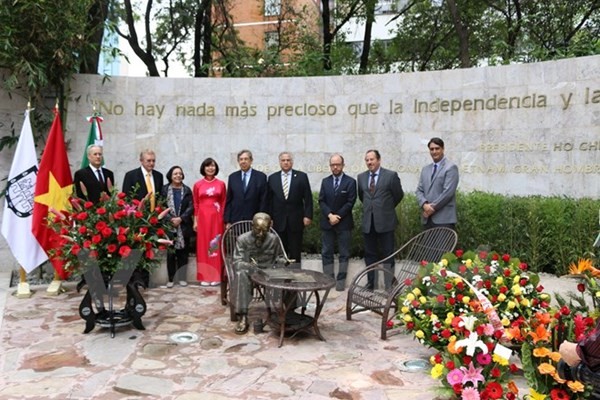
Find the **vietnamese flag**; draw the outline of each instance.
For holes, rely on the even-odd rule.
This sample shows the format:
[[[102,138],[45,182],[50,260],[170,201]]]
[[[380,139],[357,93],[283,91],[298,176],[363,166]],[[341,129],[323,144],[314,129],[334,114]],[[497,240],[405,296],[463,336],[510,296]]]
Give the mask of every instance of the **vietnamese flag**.
[[[36,182],[33,213],[32,232],[43,249],[48,253],[50,249],[59,247],[59,235],[48,227],[47,221],[50,209],[64,212],[68,210],[69,198],[72,193],[72,178],[67,155],[59,111],[55,108],[55,115],[41,160]],[[49,258],[60,278],[64,279],[68,277],[68,273],[64,271],[62,261]]]

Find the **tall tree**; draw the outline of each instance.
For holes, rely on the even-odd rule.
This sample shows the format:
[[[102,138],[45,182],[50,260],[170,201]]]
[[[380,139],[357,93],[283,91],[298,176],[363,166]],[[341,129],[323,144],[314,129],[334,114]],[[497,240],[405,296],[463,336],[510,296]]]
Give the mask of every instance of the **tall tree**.
[[[63,0],[58,7],[55,2],[35,0],[21,0],[0,6],[0,67],[8,69],[9,73],[4,82],[5,86],[9,91],[22,86],[34,105],[43,90],[53,89],[60,95],[64,86],[75,72],[79,72],[83,54],[87,54],[93,47],[87,37],[87,17],[94,0]]]
[[[123,8],[119,8],[115,7],[114,11],[124,20],[127,30],[125,31],[117,25],[115,27],[116,32],[128,42],[134,52],[138,57],[146,66],[149,76],[159,77],[160,76],[155,57],[156,57],[153,46],[153,40],[151,27],[153,0],[148,0],[146,4],[145,11],[143,15],[144,38],[145,46],[140,42],[137,31],[136,24],[137,16],[133,9],[131,0],[124,0]]]
[[[328,71],[332,70],[332,63],[331,56],[333,44],[336,37],[343,27],[353,18],[355,18],[363,5],[362,0],[340,1],[335,2],[335,7],[333,10],[330,8],[331,0],[321,0],[321,14],[323,45],[323,53],[322,58],[324,71]]]
[[[80,73],[88,73],[95,74],[98,72],[100,53],[101,55],[105,28],[106,26],[105,22],[108,16],[109,0],[94,0],[90,8],[88,13],[87,30],[88,40],[90,44],[90,51],[82,54],[82,58],[80,68]]]

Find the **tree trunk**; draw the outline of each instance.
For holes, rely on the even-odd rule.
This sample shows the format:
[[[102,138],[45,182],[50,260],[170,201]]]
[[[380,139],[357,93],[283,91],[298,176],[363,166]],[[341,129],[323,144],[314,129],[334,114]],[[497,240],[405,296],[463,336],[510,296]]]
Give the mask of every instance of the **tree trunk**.
[[[322,57],[323,65],[323,69],[326,71],[330,71],[332,68],[331,55],[331,49],[333,38],[331,31],[331,17],[329,5],[329,0],[321,0],[322,8],[322,14],[323,36],[323,53]]]
[[[104,35],[104,25],[108,12],[108,0],[96,0],[89,10],[87,28],[90,33],[89,41],[94,44],[95,47],[94,52],[85,54],[83,59],[82,59],[79,72],[82,73],[97,74],[98,72],[100,54],[102,50],[102,43]]]
[[[364,74],[368,73],[368,66],[369,56],[371,44],[371,39],[372,27],[374,20],[375,16],[374,18],[376,0],[366,0],[366,15],[365,30],[363,42],[363,47],[360,59],[359,73]]]
[[[468,68],[472,66],[471,63],[469,49],[469,36],[468,29],[463,23],[461,19],[459,11],[455,0],[447,0],[448,5],[454,27],[458,37],[459,41],[459,57],[461,65],[461,68]]]

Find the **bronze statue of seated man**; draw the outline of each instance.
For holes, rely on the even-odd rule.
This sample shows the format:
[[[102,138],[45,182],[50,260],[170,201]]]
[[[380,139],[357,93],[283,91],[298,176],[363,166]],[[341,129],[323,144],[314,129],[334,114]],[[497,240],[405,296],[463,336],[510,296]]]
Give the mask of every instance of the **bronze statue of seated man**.
[[[270,268],[284,266],[286,262],[284,258],[280,240],[276,235],[270,232],[272,221],[270,216],[265,213],[254,214],[252,231],[244,233],[237,238],[236,245],[233,256],[233,265],[235,272],[235,281],[231,283],[232,298],[238,321],[235,328],[235,334],[245,334],[248,329],[248,309],[252,296],[253,285],[249,276],[258,268]]]

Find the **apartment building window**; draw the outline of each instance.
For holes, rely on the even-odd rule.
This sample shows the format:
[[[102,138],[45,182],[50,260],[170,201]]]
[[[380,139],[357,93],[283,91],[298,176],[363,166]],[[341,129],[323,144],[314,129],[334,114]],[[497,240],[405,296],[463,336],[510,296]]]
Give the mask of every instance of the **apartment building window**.
[[[279,46],[279,36],[277,31],[269,31],[265,32],[265,49],[268,50],[276,50]]]
[[[264,7],[264,15],[267,16],[275,16],[280,15],[281,11],[281,0],[265,0]]]
[[[376,6],[375,10],[376,14],[383,14],[394,13],[401,9],[405,2],[406,1],[400,0],[378,0]]]

